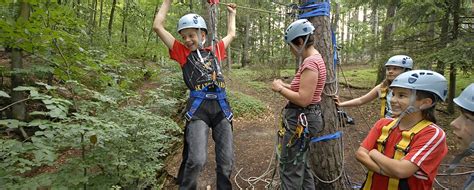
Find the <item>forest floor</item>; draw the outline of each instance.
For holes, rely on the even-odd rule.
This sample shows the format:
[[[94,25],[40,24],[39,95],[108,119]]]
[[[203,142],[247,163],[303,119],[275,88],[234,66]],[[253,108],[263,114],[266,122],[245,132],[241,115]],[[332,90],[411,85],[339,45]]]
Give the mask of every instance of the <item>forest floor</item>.
[[[278,95],[274,93],[260,93],[238,80],[227,80],[228,88],[232,90],[236,90],[259,99],[269,105],[269,113],[261,115],[255,119],[237,118],[233,121],[235,156],[234,168],[232,174],[232,182],[235,189],[265,189],[269,182],[275,166],[274,152],[276,132],[278,130],[279,114],[286,102]],[[364,181],[365,175],[364,167],[356,161],[354,154],[367,133],[377,118],[377,111],[379,108],[379,101],[373,101],[372,103],[356,108],[345,108],[348,114],[353,117],[356,123],[343,129],[344,156],[344,170],[354,189]],[[214,146],[213,140],[210,137],[209,143],[207,163],[199,178],[198,185],[198,189],[216,189],[215,161]],[[442,112],[438,112],[438,124],[446,131],[449,149],[449,153],[445,158],[439,172],[442,173],[446,166],[458,152],[455,147],[456,139],[449,127],[449,123],[458,113],[451,115]],[[461,175],[449,176],[439,175],[437,178],[438,182],[443,186],[450,189],[461,189],[468,175]],[[181,146],[169,160],[166,167],[167,172],[171,176],[177,176],[181,160]],[[346,88],[340,85],[339,94],[342,100],[352,99],[352,97],[358,97],[368,92],[371,89],[352,89]],[[173,184],[173,180],[168,180],[165,189],[177,189],[177,185]],[[458,168],[455,172],[462,172],[473,169],[467,166]],[[245,180],[258,178],[260,176],[262,180],[251,184]],[[474,163],[474,159],[470,158],[462,162],[465,163]],[[436,183],[432,186],[436,189],[445,189]],[[264,82],[270,87],[271,81],[269,80]],[[272,170],[264,176],[261,175],[270,169]],[[278,177],[275,177],[274,183],[278,183]]]

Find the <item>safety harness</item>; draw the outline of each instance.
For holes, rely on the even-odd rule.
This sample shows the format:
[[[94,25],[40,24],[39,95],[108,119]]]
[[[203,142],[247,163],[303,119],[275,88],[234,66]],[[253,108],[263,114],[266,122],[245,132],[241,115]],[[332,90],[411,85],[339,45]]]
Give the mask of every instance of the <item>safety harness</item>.
[[[227,103],[226,100],[226,94],[225,89],[221,88],[216,85],[216,90],[217,91],[213,92],[208,91],[208,86],[201,90],[195,90],[190,92],[190,99],[194,97],[194,100],[189,110],[186,112],[185,117],[188,121],[190,121],[194,114],[198,109],[203,101],[204,100],[217,100],[227,120],[231,121],[233,117],[233,113],[231,112],[230,107]]]
[[[426,120],[422,120],[412,128],[410,130],[402,132],[402,139],[396,144],[395,149],[396,149],[394,154],[393,159],[400,160],[407,154],[410,148],[410,144],[412,139],[415,135],[426,127],[434,123]],[[397,125],[399,119],[396,119],[387,125],[382,128],[381,134],[377,140],[377,148],[379,152],[384,153],[385,145],[389,136],[392,131]],[[398,190],[399,188],[403,190],[408,189],[407,179],[390,178],[387,190]],[[373,178],[374,172],[369,170],[367,177],[362,189],[365,190],[370,190],[372,185]]]
[[[388,88],[386,87],[380,89],[380,95],[379,95],[381,102],[380,114],[380,118],[385,118],[385,116],[387,105],[386,106],[387,102],[387,98]]]

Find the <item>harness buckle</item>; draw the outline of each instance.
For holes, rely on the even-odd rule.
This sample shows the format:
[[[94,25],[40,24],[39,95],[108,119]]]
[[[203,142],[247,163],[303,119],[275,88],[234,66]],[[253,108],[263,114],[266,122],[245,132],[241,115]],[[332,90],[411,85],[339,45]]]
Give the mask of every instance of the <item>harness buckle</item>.
[[[216,99],[219,97],[215,94],[205,94],[206,99]]]
[[[186,120],[189,121],[193,118],[192,117],[189,112],[185,112],[187,113],[184,115]]]

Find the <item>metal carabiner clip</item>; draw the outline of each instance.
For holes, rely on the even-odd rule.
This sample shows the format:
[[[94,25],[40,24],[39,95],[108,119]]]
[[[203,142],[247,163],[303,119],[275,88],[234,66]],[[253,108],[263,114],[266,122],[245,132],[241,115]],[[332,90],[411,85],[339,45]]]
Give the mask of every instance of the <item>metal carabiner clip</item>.
[[[298,121],[302,126],[306,128],[308,126],[308,122],[305,114],[303,113],[301,113],[298,117]]]

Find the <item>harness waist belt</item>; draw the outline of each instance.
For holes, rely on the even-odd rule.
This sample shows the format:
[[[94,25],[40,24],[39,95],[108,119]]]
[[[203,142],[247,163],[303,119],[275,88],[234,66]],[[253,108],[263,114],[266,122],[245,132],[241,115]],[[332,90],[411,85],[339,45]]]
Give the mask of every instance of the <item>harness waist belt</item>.
[[[226,101],[226,92],[223,90],[219,89],[218,92],[206,92],[202,90],[200,91],[191,91],[190,94],[190,98],[195,98],[189,110],[186,112],[185,117],[189,122],[197,110],[203,101],[204,100],[217,100],[226,118],[230,121],[232,120],[233,116],[229,106]]]
[[[285,106],[285,109],[315,109],[320,108],[320,105],[318,104],[311,104],[306,107],[302,107],[290,102]]]

